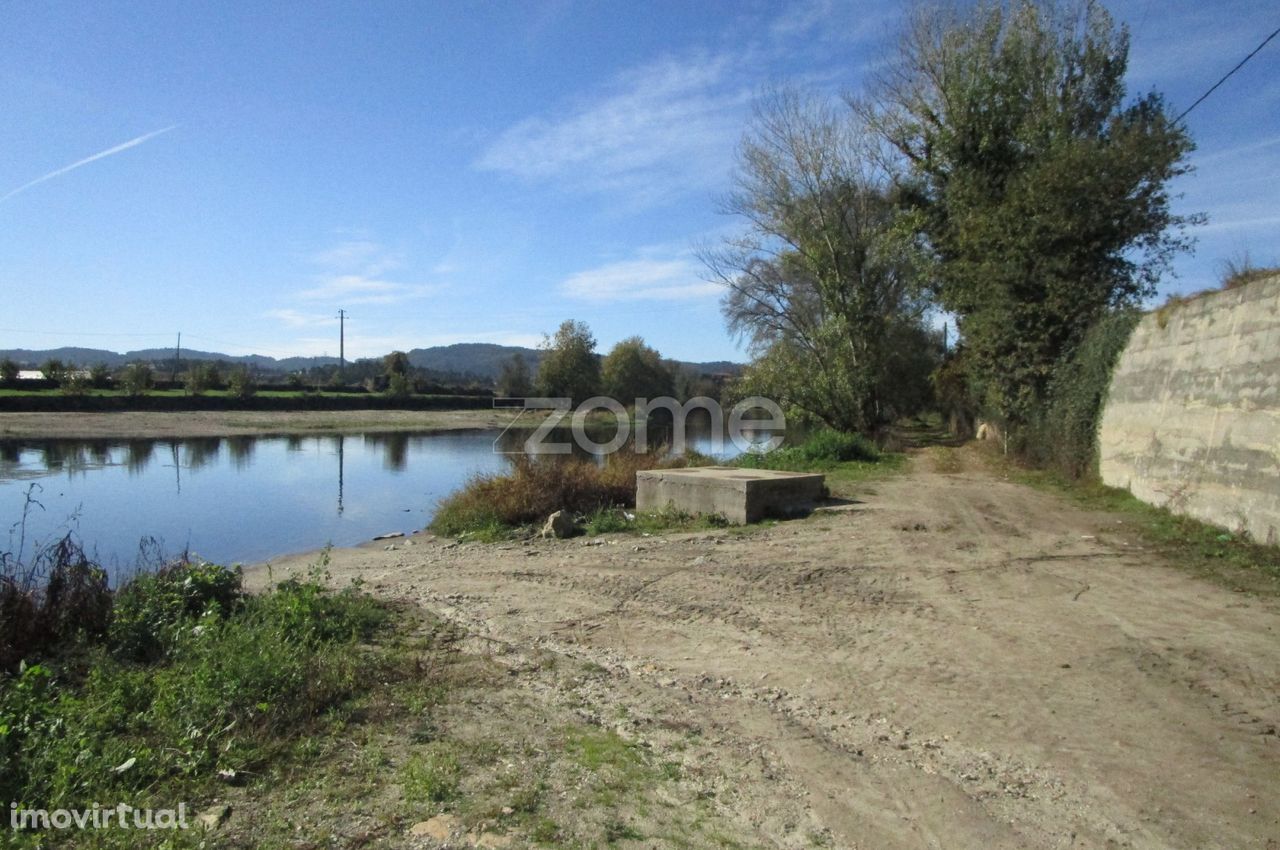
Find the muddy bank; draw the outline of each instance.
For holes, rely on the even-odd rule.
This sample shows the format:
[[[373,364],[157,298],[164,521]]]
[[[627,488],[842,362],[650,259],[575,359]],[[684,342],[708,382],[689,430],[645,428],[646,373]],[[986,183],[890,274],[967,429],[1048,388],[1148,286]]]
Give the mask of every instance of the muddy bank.
[[[73,413],[0,413],[0,438],[33,437],[57,439],[222,437],[247,435],[310,434],[403,431],[433,431],[504,428],[514,420],[511,412],[480,409],[443,411],[367,410],[333,411],[224,411]],[[519,424],[537,424],[527,413]]]

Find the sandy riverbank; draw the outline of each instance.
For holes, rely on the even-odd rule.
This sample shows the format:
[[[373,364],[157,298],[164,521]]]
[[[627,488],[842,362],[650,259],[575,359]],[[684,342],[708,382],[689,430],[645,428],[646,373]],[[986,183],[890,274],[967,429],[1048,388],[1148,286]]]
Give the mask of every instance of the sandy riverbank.
[[[691,741],[710,743],[698,753],[696,775],[747,846],[800,847],[806,834],[840,848],[1271,847],[1280,822],[1266,802],[1274,788],[1277,754],[1280,610],[1274,598],[1234,592],[1181,571],[1144,548],[1113,515],[1083,511],[1056,497],[1002,479],[964,453],[945,465],[920,456],[909,474],[874,485],[849,509],[742,534],[730,529],[692,534],[475,544],[421,535],[333,551],[327,568],[339,586],[359,577],[375,593],[420,604],[482,643],[490,654],[540,671],[590,663],[601,672],[591,716],[627,719],[618,727],[661,760],[679,761]],[[510,680],[534,705],[548,693],[546,682],[513,671]],[[274,561],[276,579],[313,564],[315,553]],[[630,822],[646,835],[659,834],[655,817],[638,810]],[[252,586],[267,581],[259,569],[246,577]],[[565,663],[528,662],[538,652]]]
[[[69,439],[186,438],[309,433],[307,434],[402,431],[437,431],[504,428],[516,418],[512,412],[489,410],[426,411],[388,410],[349,411],[213,411],[82,413],[0,413],[0,438],[64,438]],[[527,414],[520,424],[536,422]]]

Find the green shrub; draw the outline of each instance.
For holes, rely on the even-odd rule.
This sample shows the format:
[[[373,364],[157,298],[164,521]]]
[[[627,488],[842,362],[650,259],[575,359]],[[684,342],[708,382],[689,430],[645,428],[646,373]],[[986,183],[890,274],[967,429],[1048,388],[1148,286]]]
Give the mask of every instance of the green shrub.
[[[1141,315],[1138,310],[1117,310],[1105,316],[1091,327],[1074,353],[1055,367],[1044,404],[1017,439],[1015,448],[1025,459],[1038,466],[1051,467],[1074,480],[1084,477],[1097,470],[1097,433],[1115,365],[1124,349]]]
[[[860,434],[842,432],[831,430],[822,430],[810,436],[798,447],[803,458],[812,462],[823,461],[845,462],[850,461],[876,461],[880,454],[874,444]]]
[[[181,632],[192,621],[207,615],[225,617],[237,609],[243,600],[241,570],[202,562],[178,561],[154,572],[139,574],[116,592],[110,634],[111,647],[123,658],[138,661],[155,661],[167,655]]]
[[[397,372],[389,376],[385,393],[388,397],[398,399],[404,399],[410,397],[413,392],[413,386],[411,381],[408,376],[403,373]]]
[[[215,786],[219,769],[254,771],[285,753],[331,711],[342,709],[353,696],[389,675],[390,660],[381,661],[360,643],[391,616],[390,611],[355,588],[335,593],[320,588],[317,576],[287,582],[254,597],[242,596],[238,572],[202,564],[185,564],[167,571],[160,581],[131,581],[132,635],[148,622],[156,628],[155,641],[165,645],[164,657],[142,663],[105,645],[91,646],[62,671],[43,665],[26,665],[0,683],[0,799],[48,807],[83,807],[104,799],[145,799],[153,793],[182,794]]]
[[[93,387],[90,377],[80,371],[68,371],[60,381],[60,390],[64,395],[76,397],[84,396]]]
[[[144,395],[153,385],[153,373],[150,364],[143,362],[135,362],[126,366],[121,376],[121,387],[129,397],[138,397]]]
[[[358,584],[336,592],[329,590],[323,583],[327,554],[306,578],[293,578],[280,582],[272,593],[251,598],[246,615],[247,619],[268,623],[292,641],[308,645],[369,639],[388,620],[388,611],[364,592]]]
[[[185,383],[185,388],[188,394],[195,396],[201,395],[208,391],[220,389],[222,385],[222,376],[221,367],[215,362],[193,364],[188,371]]]
[[[856,461],[867,462],[877,462],[881,457],[881,453],[871,441],[859,434],[823,429],[812,434],[796,446],[787,446],[768,452],[752,452],[741,455],[736,464],[748,468],[793,470],[800,471],[829,469],[839,464]]]
[[[251,398],[257,393],[257,384],[246,366],[240,366],[231,373],[227,383],[228,392],[231,397],[242,400]]]

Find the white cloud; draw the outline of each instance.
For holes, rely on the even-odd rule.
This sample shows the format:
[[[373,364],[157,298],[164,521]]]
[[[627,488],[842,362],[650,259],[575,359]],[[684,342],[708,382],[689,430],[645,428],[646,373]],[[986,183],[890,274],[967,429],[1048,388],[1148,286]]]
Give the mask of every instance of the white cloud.
[[[558,115],[528,118],[507,129],[477,158],[476,167],[539,181],[558,181],[588,191],[624,190],[653,197],[715,185],[725,174],[751,98],[750,88],[734,82],[732,63],[726,56],[678,60],[668,58],[633,70],[616,78],[603,92]]]
[[[340,301],[350,304],[389,304],[427,296],[440,291],[440,285],[424,284],[408,284],[371,278],[358,274],[324,276],[314,287],[298,292],[301,298],[316,301]]]
[[[337,322],[337,316],[328,314],[305,313],[292,309],[279,309],[269,311],[264,315],[268,318],[277,319],[289,327],[298,328],[329,324]]]
[[[340,271],[356,271],[365,275],[375,276],[403,267],[403,258],[390,252],[381,244],[371,240],[362,239],[341,242],[328,249],[318,252],[311,257],[312,263]]]
[[[568,297],[592,301],[687,300],[707,298],[721,293],[720,285],[700,279],[698,267],[689,260],[678,258],[669,260],[641,259],[611,263],[574,274],[559,285],[560,292]]]
[[[774,36],[783,37],[806,35],[819,24],[830,18],[832,11],[832,0],[806,0],[806,2],[793,2],[770,24],[770,31]]]
[[[443,288],[438,284],[410,283],[386,279],[386,273],[403,268],[404,260],[400,255],[387,250],[382,244],[370,239],[353,239],[340,242],[309,257],[311,264],[321,267],[322,272],[316,276],[314,285],[297,293],[300,298],[310,301],[327,301],[348,304],[391,304],[435,294]]]

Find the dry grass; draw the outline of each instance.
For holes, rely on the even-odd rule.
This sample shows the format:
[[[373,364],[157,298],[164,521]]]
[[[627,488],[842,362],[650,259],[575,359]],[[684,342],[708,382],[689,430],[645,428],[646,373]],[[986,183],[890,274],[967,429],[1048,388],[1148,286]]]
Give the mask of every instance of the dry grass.
[[[579,515],[587,515],[605,508],[634,506],[636,471],[687,466],[686,458],[671,458],[664,452],[640,453],[621,451],[609,455],[603,465],[582,458],[515,456],[510,473],[474,476],[464,487],[441,502],[431,525],[431,531],[450,536],[471,533],[484,538],[498,537],[512,529],[538,522],[558,510],[566,510]]]
[[[37,553],[32,564],[26,565],[0,557],[0,675],[16,670],[22,661],[32,656],[69,643],[80,637],[99,638],[107,633],[111,614],[111,596],[105,571],[88,559],[81,547],[69,535]]]
[[[1241,256],[1224,261],[1221,265],[1220,285],[1222,290],[1229,290],[1244,286],[1256,281],[1275,276],[1280,276],[1280,266],[1263,267],[1255,265],[1247,252]]]

